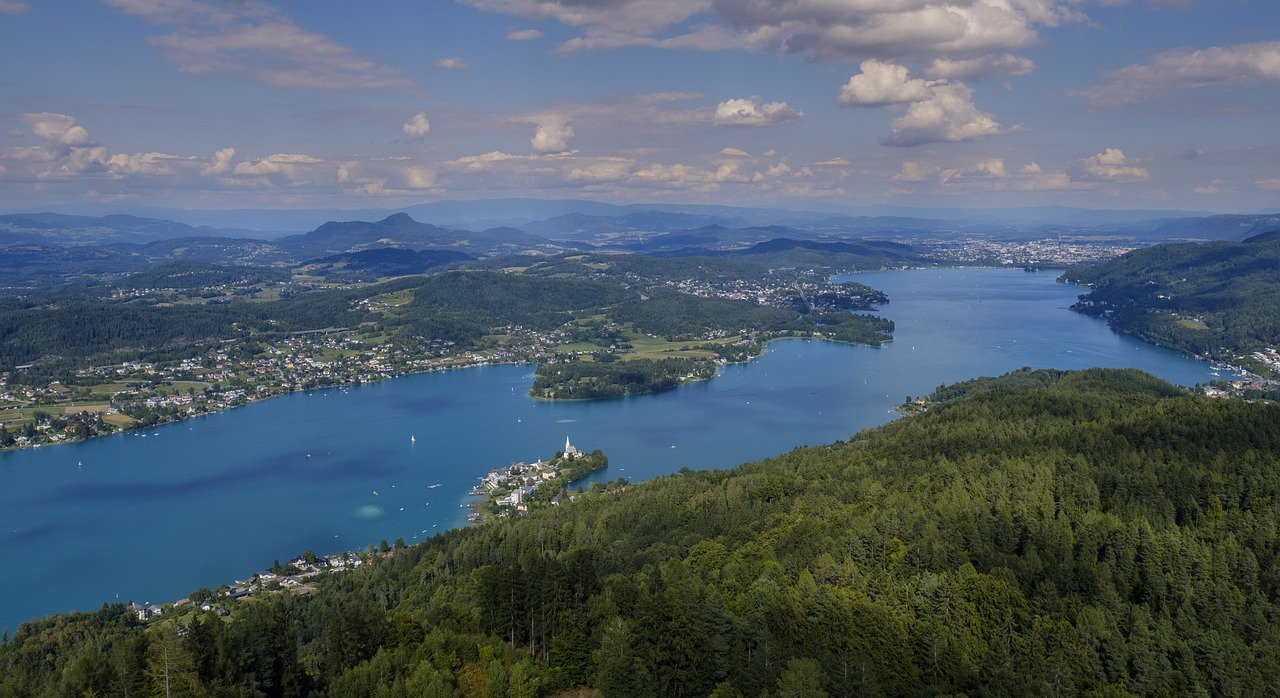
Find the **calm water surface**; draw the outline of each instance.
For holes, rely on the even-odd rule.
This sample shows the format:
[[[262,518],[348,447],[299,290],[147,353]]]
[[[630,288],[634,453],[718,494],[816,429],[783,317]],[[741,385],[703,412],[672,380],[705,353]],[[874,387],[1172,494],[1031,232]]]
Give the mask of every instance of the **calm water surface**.
[[[139,433],[0,455],[0,627],[11,629],[34,617],[118,601],[171,602],[199,587],[229,582],[309,549],[324,554],[402,538],[409,544],[465,522],[466,492],[487,470],[521,460],[551,457],[569,436],[579,448],[605,450],[612,464],[602,477],[641,480],[681,469],[728,467],[805,445],[831,442],[895,418],[894,405],[944,384],[1021,368],[1137,367],[1173,382],[1191,386],[1209,380],[1208,365],[1112,332],[1102,322],[1067,311],[1081,289],[1055,282],[1053,274],[1003,270],[944,269],[860,274],[852,278],[887,292],[892,301],[881,312],[896,322],[895,341],[881,349],[797,340],[773,343],[759,361],[724,368],[718,378],[658,395],[587,403],[538,403],[527,398],[533,367],[499,366],[415,375],[363,386],[295,394]]]

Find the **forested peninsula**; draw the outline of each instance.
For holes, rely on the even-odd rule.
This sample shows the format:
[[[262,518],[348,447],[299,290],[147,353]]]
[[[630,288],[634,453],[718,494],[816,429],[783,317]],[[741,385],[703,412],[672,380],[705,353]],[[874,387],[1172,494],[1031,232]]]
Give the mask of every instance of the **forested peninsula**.
[[[1111,327],[1157,344],[1213,360],[1245,366],[1264,375],[1280,375],[1280,255],[1280,230],[1253,236],[1241,242],[1169,243],[1135,250],[1105,262],[1071,267],[1063,274],[1063,280],[1091,288],[1072,309],[1106,318]]]
[[[1280,406],[1203,398],[1136,371],[1093,369],[1079,372],[1029,371],[939,388],[922,412],[831,445],[811,447],[725,471],[685,472],[641,484],[614,483],[520,518],[447,532],[425,543],[368,555],[360,569],[317,578],[311,594],[280,592],[218,603],[231,614],[175,610],[143,625],[121,605],[27,623],[0,646],[0,696],[180,694],[202,696],[533,696],[589,688],[604,696],[922,695],[1075,696],[1268,695],[1280,682]]]

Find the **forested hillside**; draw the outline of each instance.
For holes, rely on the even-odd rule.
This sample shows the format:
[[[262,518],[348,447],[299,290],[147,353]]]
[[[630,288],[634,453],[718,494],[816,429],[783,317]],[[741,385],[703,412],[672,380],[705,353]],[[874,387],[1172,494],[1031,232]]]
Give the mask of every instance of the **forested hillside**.
[[[1167,244],[1136,250],[1102,264],[1070,268],[1063,279],[1092,287],[1074,308],[1086,313],[1106,316],[1111,326],[1149,341],[1194,354],[1203,354],[1234,362],[1239,354],[1280,345],[1280,230],[1252,237],[1242,242]]]
[[[1269,695],[1280,682],[1280,406],[1200,398],[1135,371],[1025,372],[941,389],[929,410],[829,446],[809,448],[727,471],[689,472],[638,485],[613,484],[524,518],[453,531],[423,544],[368,556],[371,565],[322,578],[310,596],[284,592],[231,603],[232,620],[172,613],[144,627],[118,607],[27,624],[0,648],[0,696],[163,694],[166,687],[182,695],[532,696],[588,685],[608,696],[873,695],[1127,696],[1132,695]]]

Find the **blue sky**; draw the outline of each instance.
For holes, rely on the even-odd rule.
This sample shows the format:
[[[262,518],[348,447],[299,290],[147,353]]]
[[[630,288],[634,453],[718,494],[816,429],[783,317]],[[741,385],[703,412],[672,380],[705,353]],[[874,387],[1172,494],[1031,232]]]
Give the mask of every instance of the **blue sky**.
[[[440,200],[521,196],[609,201],[762,205],[1064,206],[1256,212],[1280,209],[1280,1],[1264,0],[389,0],[365,3],[301,0],[0,0],[0,211],[98,204],[190,208],[392,208]]]

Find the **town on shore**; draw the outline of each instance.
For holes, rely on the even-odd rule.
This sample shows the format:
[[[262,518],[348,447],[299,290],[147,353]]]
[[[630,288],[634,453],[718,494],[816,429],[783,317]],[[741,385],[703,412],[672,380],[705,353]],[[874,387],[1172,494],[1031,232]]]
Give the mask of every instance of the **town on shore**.
[[[532,463],[519,462],[489,471],[471,491],[468,496],[480,499],[472,504],[468,520],[474,525],[488,520],[527,515],[531,510],[546,506],[555,506],[575,496],[567,488],[589,475],[607,468],[608,460],[601,450],[586,452],[579,449],[566,437],[564,447],[548,460],[539,459]],[[346,551],[320,556],[309,550],[282,564],[278,560],[269,568],[257,571],[249,577],[213,588],[198,589],[185,598],[164,604],[129,601],[128,608],[142,621],[160,618],[171,612],[184,613],[192,609],[215,612],[223,616],[230,615],[229,604],[263,593],[289,592],[306,595],[314,589],[308,584],[320,575],[338,573],[358,568],[376,556],[388,556],[407,546],[402,538],[392,543],[383,540],[376,546],[371,543],[365,551]]]

